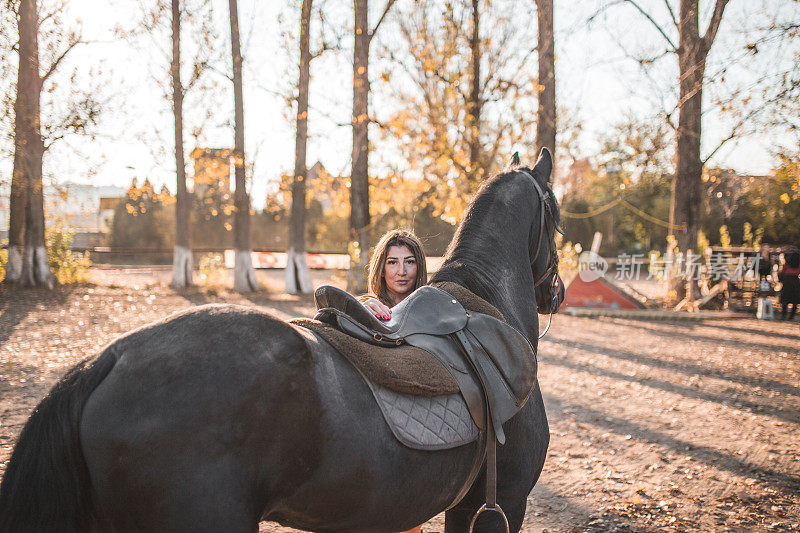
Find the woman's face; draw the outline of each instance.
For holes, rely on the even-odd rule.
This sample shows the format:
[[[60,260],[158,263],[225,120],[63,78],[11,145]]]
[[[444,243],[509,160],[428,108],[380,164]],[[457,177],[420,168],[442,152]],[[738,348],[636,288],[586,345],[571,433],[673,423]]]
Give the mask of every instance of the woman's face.
[[[395,300],[394,304],[398,303],[413,291],[417,273],[417,261],[413,253],[407,246],[399,245],[389,246],[386,257],[384,268],[384,277],[390,297]]]

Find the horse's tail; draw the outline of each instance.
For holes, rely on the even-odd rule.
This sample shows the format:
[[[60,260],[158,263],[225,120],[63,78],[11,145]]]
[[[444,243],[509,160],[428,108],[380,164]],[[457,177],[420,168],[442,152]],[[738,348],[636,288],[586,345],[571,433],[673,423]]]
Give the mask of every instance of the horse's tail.
[[[94,360],[86,360],[73,367],[53,388],[34,410],[24,427],[7,466],[0,488],[0,532],[37,531],[87,531],[97,528],[99,517],[94,501],[87,463],[84,458],[79,435],[79,425],[85,403],[91,394],[113,368],[117,360],[115,350],[110,346]]]

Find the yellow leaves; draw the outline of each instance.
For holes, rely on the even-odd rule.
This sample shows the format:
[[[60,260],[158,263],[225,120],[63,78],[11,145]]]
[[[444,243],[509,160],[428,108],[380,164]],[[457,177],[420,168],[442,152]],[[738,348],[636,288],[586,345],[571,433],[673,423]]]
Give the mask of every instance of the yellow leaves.
[[[786,193],[782,193],[784,194],[781,194],[780,199],[784,204],[788,204],[791,200],[790,196]]]
[[[231,231],[232,229],[232,225],[228,222],[227,221],[224,225],[225,230],[227,231]]]

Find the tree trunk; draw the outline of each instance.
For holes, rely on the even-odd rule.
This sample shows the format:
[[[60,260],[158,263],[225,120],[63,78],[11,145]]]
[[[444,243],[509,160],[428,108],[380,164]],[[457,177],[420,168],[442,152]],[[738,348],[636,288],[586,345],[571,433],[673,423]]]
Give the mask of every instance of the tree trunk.
[[[350,225],[352,242],[350,253],[351,260],[348,275],[348,288],[350,292],[362,293],[367,291],[366,273],[369,257],[369,236],[370,232],[368,156],[369,152],[368,127],[369,123],[368,108],[368,100],[370,87],[368,76],[369,44],[370,37],[368,25],[368,0],[354,0],[355,30],[354,40],[353,103],[352,128],[353,132],[351,183],[350,191],[351,203]]]
[[[25,216],[27,205],[28,186],[27,181],[27,172],[22,161],[22,155],[26,141],[23,140],[21,135],[24,129],[21,125],[24,116],[24,112],[21,107],[21,99],[18,94],[15,110],[15,150],[10,193],[9,233],[8,252],[4,284],[18,284],[22,276],[22,261],[25,233]]]
[[[22,0],[20,4],[19,21],[19,69],[17,91],[15,129],[15,166],[12,181],[16,180],[18,184],[16,188],[12,185],[12,204],[11,209],[9,254],[18,263],[19,245],[23,246],[21,270],[17,271],[16,264],[11,269],[11,275],[19,274],[18,283],[22,286],[44,286],[52,289],[57,282],[50,269],[46,251],[42,167],[44,145],[40,127],[40,97],[42,86],[42,79],[39,72],[38,35],[38,13],[36,0]],[[6,278],[10,283],[14,279]]]
[[[302,6],[300,30],[300,66],[298,88],[296,130],[296,142],[294,176],[292,187],[292,202],[289,227],[289,246],[286,271],[286,291],[291,294],[312,292],[313,288],[306,259],[305,236],[306,190],[307,166],[306,156],[307,142],[307,123],[310,73],[310,25],[312,0],[303,0]]]
[[[472,32],[470,38],[471,68],[470,77],[470,91],[467,122],[468,129],[469,167],[468,183],[473,185],[483,177],[483,170],[481,162],[480,125],[482,107],[481,90],[481,71],[480,12],[479,0],[472,0]]]
[[[229,0],[234,96],[235,110],[234,141],[234,162],[235,184],[236,188],[234,198],[235,213],[234,222],[234,240],[235,256],[234,279],[234,290],[238,292],[247,292],[257,290],[258,286],[256,280],[251,258],[250,241],[250,206],[246,186],[244,140],[244,114],[242,70],[242,59],[239,36],[239,29],[237,0]]]
[[[55,278],[51,271],[48,260],[45,239],[45,226],[42,169],[43,146],[38,135],[39,145],[32,148],[34,164],[38,164],[36,173],[31,175],[27,206],[26,219],[25,244],[23,258],[23,267],[20,285],[25,287],[42,286],[52,289],[56,283]]]
[[[684,227],[673,229],[678,252],[686,258],[688,252],[696,253],[698,231],[700,222],[702,198],[702,175],[703,165],[700,154],[701,144],[702,92],[706,59],[721,19],[727,0],[718,0],[705,36],[700,38],[698,0],[681,0],[680,11],[678,59],[680,76],[679,109],[676,156],[676,171],[672,190],[670,224]],[[693,300],[699,295],[696,280],[680,274],[692,273],[691,269],[684,268],[684,272],[670,278],[669,289],[675,292],[678,300],[688,297]]]
[[[183,141],[183,99],[184,93],[180,76],[181,59],[180,54],[180,42],[181,23],[180,0],[172,0],[172,51],[171,74],[172,80],[175,150],[176,172],[176,229],[172,277],[171,286],[176,289],[181,289],[192,285],[192,256],[189,239],[189,209],[186,182],[185,161]]]
[[[536,136],[537,153],[545,146],[555,155],[556,123],[556,106],[555,83],[553,0],[536,0],[537,7],[538,29],[538,82],[541,87],[538,100],[537,129]]]

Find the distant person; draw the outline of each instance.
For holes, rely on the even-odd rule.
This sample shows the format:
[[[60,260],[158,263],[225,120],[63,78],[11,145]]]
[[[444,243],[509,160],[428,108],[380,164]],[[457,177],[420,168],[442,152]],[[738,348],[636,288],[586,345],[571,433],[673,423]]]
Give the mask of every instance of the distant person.
[[[760,251],[760,255],[758,261],[758,273],[760,281],[765,281],[770,274],[772,273],[773,265],[772,261],[770,257],[770,249],[769,245],[762,245]]]
[[[791,305],[791,310],[788,316],[788,320],[793,320],[800,300],[800,252],[795,247],[784,251],[784,263],[781,267],[778,274],[778,278],[782,285],[780,296],[780,302],[782,307],[781,314],[781,319],[786,321],[789,308]]]

